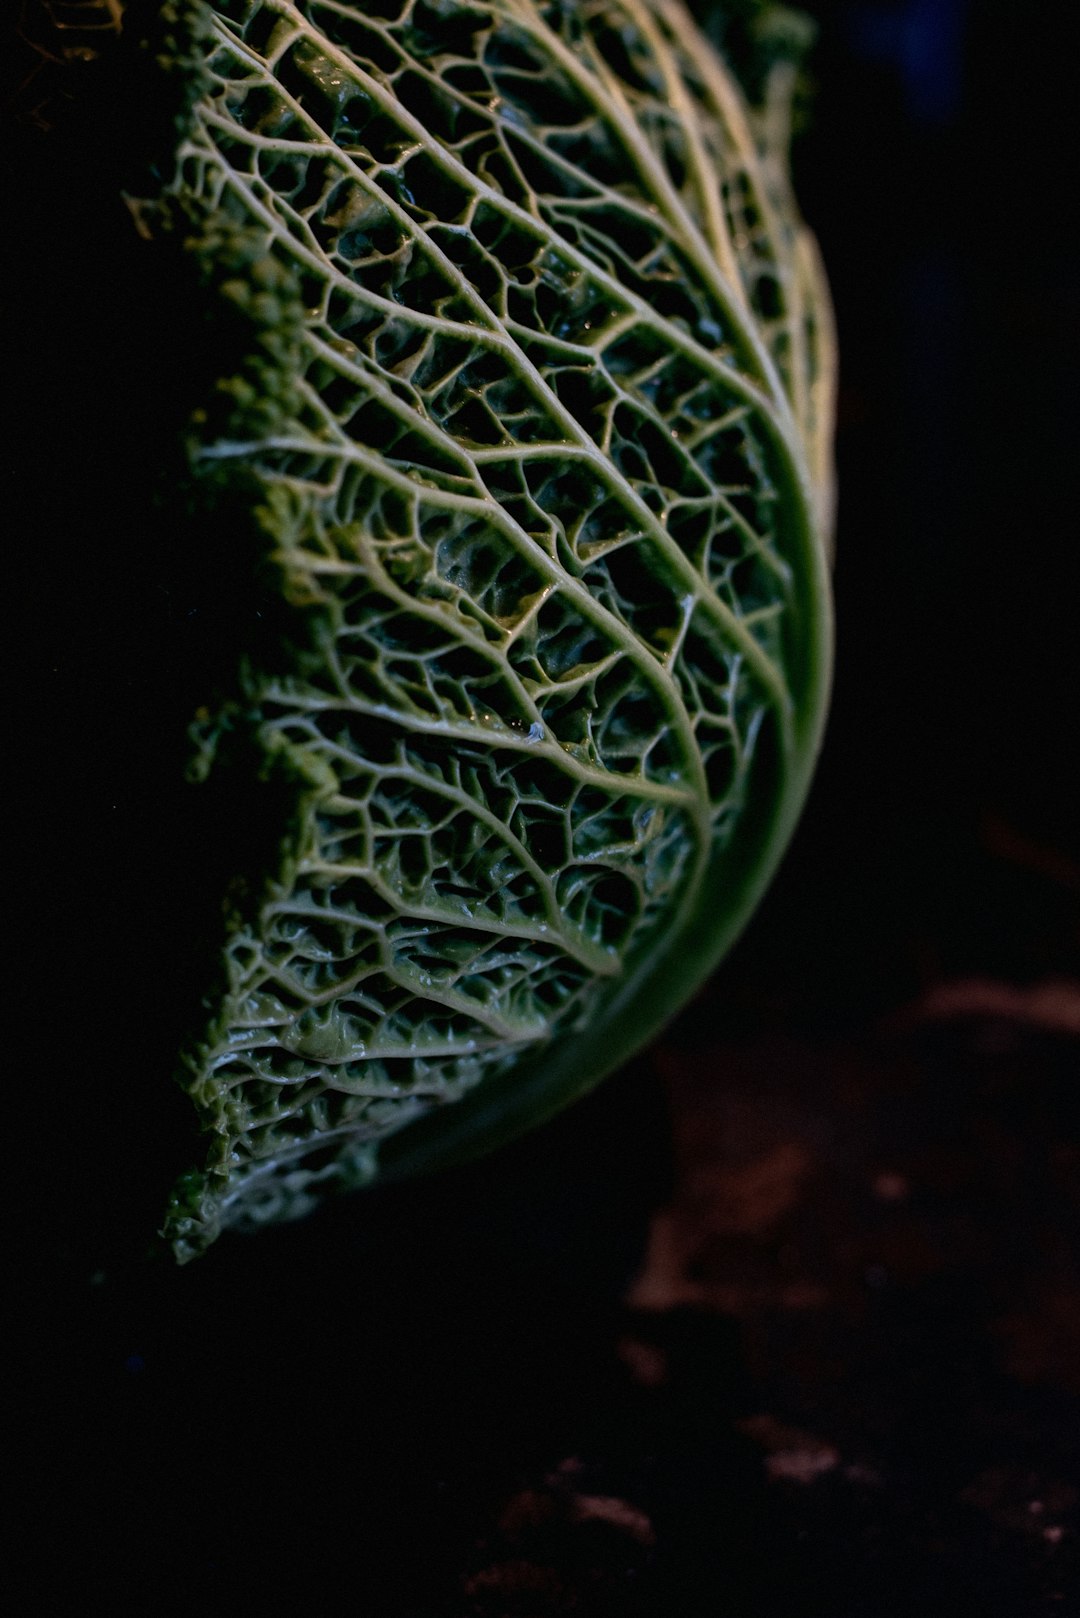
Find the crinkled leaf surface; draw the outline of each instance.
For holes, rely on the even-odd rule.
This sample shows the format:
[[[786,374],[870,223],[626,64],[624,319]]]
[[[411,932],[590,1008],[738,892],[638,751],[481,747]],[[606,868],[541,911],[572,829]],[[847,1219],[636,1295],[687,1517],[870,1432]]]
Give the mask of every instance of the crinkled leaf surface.
[[[201,764],[212,767],[222,732],[243,733],[292,790],[296,808],[264,890],[231,920],[220,995],[184,1070],[211,1144],[206,1165],[178,1189],[168,1229],[181,1257],[200,1249],[222,1226],[302,1213],[324,1184],[351,1185],[474,1149],[548,1113],[626,1057],[693,989],[743,922],[773,868],[801,801],[819,736],[829,661],[825,567],[831,367],[828,320],[814,253],[787,193],[781,67],[766,107],[753,112],[675,0],[364,0],[232,0],[213,9],[201,48],[207,74],[170,186],[212,257],[234,242],[224,294],[251,307],[291,371],[262,420],[240,400],[225,437],[206,426],[196,452],[205,467],[243,466],[302,632],[278,668],[249,662],[238,697],[208,730]]]

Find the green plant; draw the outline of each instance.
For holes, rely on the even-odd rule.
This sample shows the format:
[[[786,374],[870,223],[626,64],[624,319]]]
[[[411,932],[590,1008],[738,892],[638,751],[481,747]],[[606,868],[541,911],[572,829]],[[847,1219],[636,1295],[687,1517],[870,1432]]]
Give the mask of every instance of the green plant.
[[[547,1115],[630,1055],[696,987],[743,924],[773,870],[801,804],[820,737],[829,666],[827,567],[832,347],[816,250],[794,211],[786,170],[786,116],[794,70],[781,47],[754,110],[675,0],[228,0],[211,8],[175,6],[163,58],[187,89],[180,142],[149,198],[131,204],[145,232],[183,234],[207,296],[230,308],[247,338],[241,362],[192,418],[191,461],[205,483],[242,487],[290,610],[275,654],[248,656],[234,691],[200,722],[197,770],[255,769],[279,782],[289,814],[263,883],[234,901],[208,1021],[183,1055],[183,1077],[209,1142],[206,1162],[175,1193],[167,1233],[184,1258],[226,1226],[297,1215],[327,1186],[350,1186],[469,1153]]]

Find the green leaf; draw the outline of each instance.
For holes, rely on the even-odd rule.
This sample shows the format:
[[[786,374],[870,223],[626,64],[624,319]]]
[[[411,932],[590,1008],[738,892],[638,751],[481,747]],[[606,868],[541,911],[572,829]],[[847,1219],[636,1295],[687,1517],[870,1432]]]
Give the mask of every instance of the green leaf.
[[[196,420],[193,459],[206,477],[244,476],[296,627],[277,659],[250,659],[228,709],[202,726],[201,768],[236,753],[285,786],[294,808],[263,888],[235,899],[208,1022],[184,1056],[185,1080],[210,1140],[206,1164],[176,1192],[167,1233],[185,1258],[228,1226],[298,1215],[322,1192],[468,1154],[550,1113],[622,1061],[693,991],[743,924],[776,864],[805,792],[823,721],[829,657],[827,570],[832,353],[827,303],[813,245],[794,212],[785,165],[785,60],[756,113],[674,0],[368,0],[235,0],[212,10],[203,50],[204,83],[160,208],[186,220],[208,284],[252,320],[251,357]]]

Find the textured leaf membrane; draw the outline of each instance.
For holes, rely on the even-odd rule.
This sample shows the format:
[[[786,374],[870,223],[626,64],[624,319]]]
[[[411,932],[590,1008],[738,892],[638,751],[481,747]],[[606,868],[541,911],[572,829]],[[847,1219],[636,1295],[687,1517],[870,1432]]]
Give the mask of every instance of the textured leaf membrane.
[[[825,559],[832,368],[828,315],[815,255],[787,191],[782,65],[761,108],[751,113],[730,74],[671,0],[539,4],[534,0],[229,1],[207,13],[198,48],[204,79],[164,202],[182,212],[223,296],[245,309],[261,333],[250,376],[236,376],[198,425],[195,460],[213,474],[243,469],[298,626],[286,655],[249,659],[234,699],[201,726],[200,771],[243,744],[295,805],[266,888],[233,910],[212,1018],[184,1056],[184,1078],[210,1142],[206,1164],[177,1189],[167,1230],[181,1258],[200,1250],[222,1228],[302,1214],[321,1192],[473,1149],[553,1109],[627,1056],[693,989],[744,920],[773,868],[799,806],[818,741],[829,663]]]

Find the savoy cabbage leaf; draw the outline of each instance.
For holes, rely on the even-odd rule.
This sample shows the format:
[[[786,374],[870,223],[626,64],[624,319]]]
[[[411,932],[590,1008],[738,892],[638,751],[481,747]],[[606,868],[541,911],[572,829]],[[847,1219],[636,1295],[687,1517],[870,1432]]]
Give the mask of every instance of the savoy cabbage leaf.
[[[820,736],[829,667],[827,561],[833,344],[816,251],[793,206],[785,159],[790,66],[780,59],[754,108],[675,0],[231,0],[177,11],[191,103],[173,168],[153,204],[132,204],[148,228],[178,217],[216,295],[246,312],[253,355],[194,419],[192,459],[210,477],[243,476],[297,628],[278,658],[249,657],[231,699],[200,718],[200,771],[237,752],[285,785],[293,808],[263,887],[231,909],[221,980],[183,1066],[209,1152],[175,1194],[167,1230],[181,1258],[200,1250],[223,1227],[297,1215],[321,1192],[470,1152],[546,1115],[629,1056],[695,988],[746,919],[776,864],[802,801]]]

